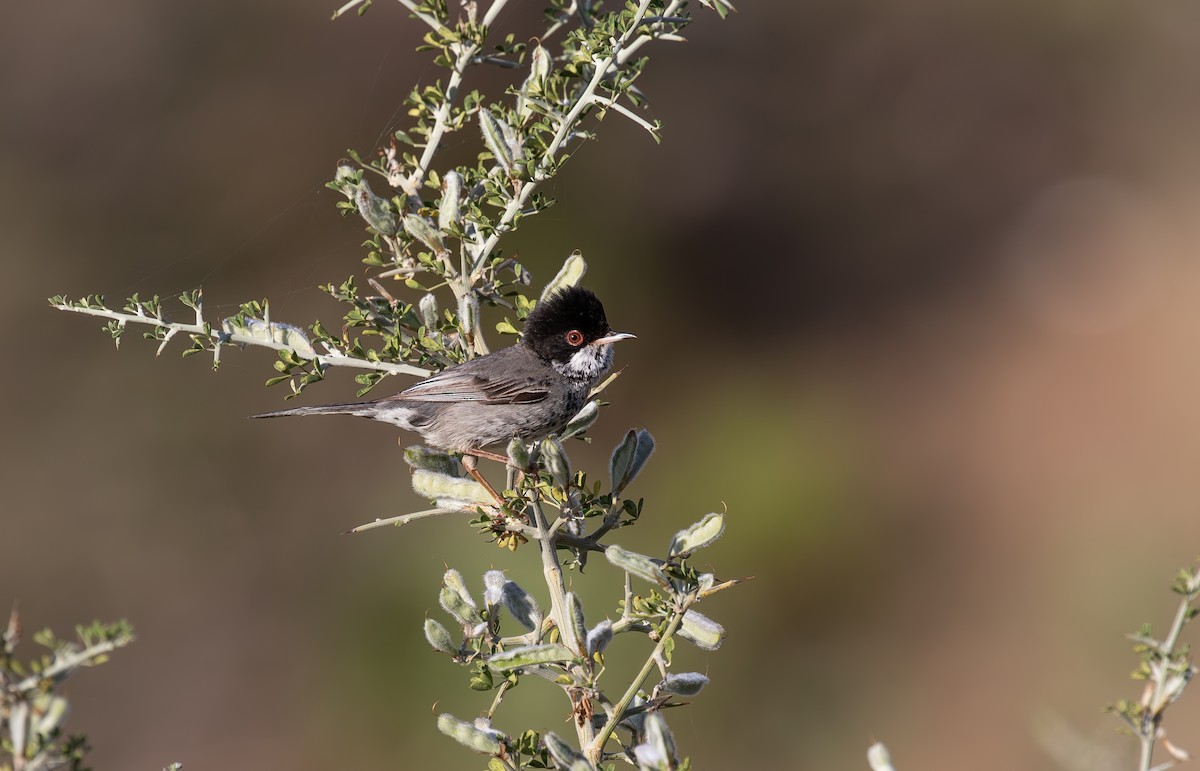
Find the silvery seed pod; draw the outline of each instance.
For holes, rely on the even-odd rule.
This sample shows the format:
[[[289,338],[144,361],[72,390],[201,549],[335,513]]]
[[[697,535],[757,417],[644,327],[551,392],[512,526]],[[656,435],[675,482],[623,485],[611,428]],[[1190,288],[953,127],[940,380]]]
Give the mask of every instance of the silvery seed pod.
[[[488,666],[498,672],[505,672],[520,668],[542,664],[559,663],[573,661],[577,656],[565,646],[555,643],[549,643],[512,648],[496,654],[487,659]]]
[[[725,631],[721,625],[695,610],[689,609],[684,615],[677,632],[679,636],[704,650],[718,650],[722,644]]]
[[[606,619],[599,623],[588,632],[586,636],[586,649],[589,657],[593,656],[597,653],[602,653],[614,637],[613,626],[611,620]]]
[[[449,569],[444,574],[442,587],[439,596],[439,602],[442,608],[467,628],[473,627],[480,620],[477,606],[466,587],[461,575],[457,570]]]
[[[539,628],[543,617],[534,598],[525,590],[513,581],[506,581],[502,589],[502,599],[505,606],[517,621],[531,631]]]
[[[558,768],[567,771],[594,771],[594,766],[581,754],[561,738],[552,732],[547,732],[543,738],[546,747]]]
[[[555,485],[559,487],[567,487],[571,477],[571,469],[569,460],[561,444],[556,438],[548,437],[541,442],[541,453],[544,467],[550,475]]]
[[[693,696],[699,693],[710,681],[708,677],[700,673],[694,672],[672,673],[667,675],[655,689],[659,692],[671,693],[683,696]]]
[[[649,557],[633,552],[628,551],[615,544],[608,547],[605,551],[606,558],[614,565],[629,572],[630,574],[664,587],[669,585],[668,578],[660,566]]]
[[[485,572],[483,579],[484,583],[484,603],[490,608],[497,606],[503,601],[503,591],[504,587],[507,582],[507,578],[502,571],[493,569]]]
[[[439,208],[438,228],[442,231],[446,231],[452,226],[458,224],[460,217],[460,204],[463,182],[462,176],[456,171],[448,171],[442,179],[442,187],[443,193]]]
[[[500,752],[503,746],[499,736],[496,732],[483,730],[470,723],[462,721],[449,714],[443,714],[438,717],[437,722],[438,729],[444,734],[473,750],[487,754],[496,754]]]
[[[723,514],[714,512],[706,515],[698,522],[689,527],[679,531],[673,539],[668,554],[672,557],[691,552],[711,544],[723,534],[725,526],[725,519]]]
[[[423,326],[430,331],[437,329],[440,320],[437,299],[432,293],[426,293],[420,300],[418,304],[419,313]]]
[[[434,649],[450,655],[456,655],[457,651],[454,646],[450,633],[441,623],[431,618],[426,618],[424,624],[424,633],[427,640]]]
[[[559,272],[546,286],[539,299],[544,300],[563,289],[578,285],[587,270],[587,264],[580,252],[576,251],[567,258]]]

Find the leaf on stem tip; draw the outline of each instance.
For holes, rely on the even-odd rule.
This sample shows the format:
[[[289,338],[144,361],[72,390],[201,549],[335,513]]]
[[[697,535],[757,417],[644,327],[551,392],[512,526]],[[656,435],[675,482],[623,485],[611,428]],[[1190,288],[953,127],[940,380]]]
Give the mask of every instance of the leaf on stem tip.
[[[725,527],[725,518],[723,514],[714,512],[706,515],[698,522],[680,531],[673,537],[668,553],[672,557],[691,552],[709,545],[715,541],[723,534]]]

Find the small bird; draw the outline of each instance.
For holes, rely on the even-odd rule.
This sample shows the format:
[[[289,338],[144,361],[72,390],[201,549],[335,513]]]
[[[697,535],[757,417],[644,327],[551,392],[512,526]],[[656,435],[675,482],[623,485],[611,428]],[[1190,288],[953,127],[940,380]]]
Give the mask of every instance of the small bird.
[[[494,489],[475,471],[475,456],[499,457],[482,449],[517,438],[527,443],[561,430],[585,404],[590,391],[612,367],[614,342],[636,336],[611,330],[601,303],[592,291],[570,286],[540,301],[527,318],[522,339],[515,345],[451,367],[393,395],[372,401],[296,408],[251,416],[257,418],[328,414],[347,414],[385,422],[419,434],[428,445],[444,451],[462,453],[465,468],[496,497]]]

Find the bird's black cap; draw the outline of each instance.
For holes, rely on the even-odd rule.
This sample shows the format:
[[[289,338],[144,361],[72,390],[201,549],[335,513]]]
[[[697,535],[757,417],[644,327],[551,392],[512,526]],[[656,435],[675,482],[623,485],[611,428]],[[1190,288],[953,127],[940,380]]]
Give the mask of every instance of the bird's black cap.
[[[543,359],[551,361],[564,361],[582,347],[611,333],[602,303],[592,291],[576,286],[572,286],[558,291],[538,303],[526,319],[523,342]]]

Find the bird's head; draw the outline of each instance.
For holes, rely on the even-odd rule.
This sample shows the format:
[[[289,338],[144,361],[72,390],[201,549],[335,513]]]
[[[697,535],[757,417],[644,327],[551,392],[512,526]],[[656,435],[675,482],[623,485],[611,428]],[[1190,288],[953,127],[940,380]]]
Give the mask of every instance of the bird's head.
[[[593,292],[579,287],[569,287],[556,292],[539,302],[526,320],[523,343],[563,374],[574,379],[596,382],[611,368],[613,354],[611,344],[619,340],[634,338],[632,334],[614,332],[608,324],[603,306]]]

